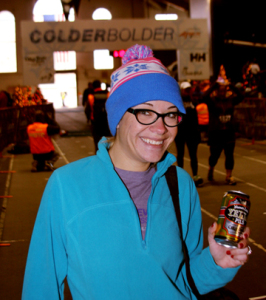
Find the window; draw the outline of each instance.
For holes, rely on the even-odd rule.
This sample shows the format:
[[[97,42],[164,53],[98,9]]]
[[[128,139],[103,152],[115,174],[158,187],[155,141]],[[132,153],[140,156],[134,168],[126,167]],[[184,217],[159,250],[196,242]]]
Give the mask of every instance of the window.
[[[114,67],[114,63],[113,56],[110,56],[109,50],[107,49],[102,49],[100,50],[94,50],[93,52],[94,68],[98,70],[103,69],[113,69]],[[93,12],[92,16],[93,20],[108,20],[112,19],[112,15],[111,15],[110,11],[104,8],[98,8]]]
[[[99,50],[94,50],[93,54],[94,62],[94,67],[96,70],[107,69],[113,69],[114,67],[114,61],[113,56],[110,56],[110,53],[108,49],[103,49]]]
[[[57,21],[55,22],[65,21],[65,17],[63,12],[63,8],[60,0],[38,0],[34,7],[33,12],[33,20],[36,22],[48,22]],[[59,51],[53,53],[54,59],[54,68],[56,71],[69,70],[76,70],[76,51]],[[74,9],[71,7],[69,14],[69,21],[75,21],[75,16]]]
[[[5,28],[5,30],[0,30],[0,73],[12,73],[17,72],[16,46],[16,36],[15,19],[13,15],[13,14],[8,11],[1,11],[0,14],[0,28]]]
[[[111,15],[110,11],[104,8],[99,8],[95,10],[92,15],[92,19],[95,20],[110,20],[112,19],[112,15]]]
[[[38,84],[44,96],[49,102],[53,102],[55,108],[68,107],[77,107],[77,93],[76,74],[69,72],[64,72],[60,73],[56,73],[54,76],[54,84]],[[36,22],[55,22],[66,21],[63,11],[61,0],[38,0],[35,5],[33,11],[33,20]],[[63,71],[76,70],[76,51],[57,51],[53,53],[54,70],[59,71]],[[68,21],[75,21],[75,16],[74,9],[70,8],[69,14]]]
[[[73,107],[77,107],[77,88],[76,83],[77,81],[75,73],[67,72],[69,73],[56,73],[54,76],[55,82],[52,84],[40,84],[38,85],[45,99],[50,100],[48,101],[53,103],[55,109],[65,107],[71,108]]]

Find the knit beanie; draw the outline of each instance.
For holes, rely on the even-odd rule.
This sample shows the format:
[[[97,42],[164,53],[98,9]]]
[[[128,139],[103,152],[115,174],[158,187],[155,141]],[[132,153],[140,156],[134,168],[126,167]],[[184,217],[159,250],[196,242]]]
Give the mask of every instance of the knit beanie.
[[[106,103],[106,109],[110,131],[114,137],[116,133],[116,128],[118,124],[128,108],[144,103],[148,101],[161,100],[167,101],[175,105],[181,113],[186,113],[182,100],[179,87],[177,82],[174,78],[170,76],[168,71],[161,61],[153,57],[153,52],[149,47],[137,44],[126,51],[122,59],[122,66],[111,74],[111,88],[109,97]]]

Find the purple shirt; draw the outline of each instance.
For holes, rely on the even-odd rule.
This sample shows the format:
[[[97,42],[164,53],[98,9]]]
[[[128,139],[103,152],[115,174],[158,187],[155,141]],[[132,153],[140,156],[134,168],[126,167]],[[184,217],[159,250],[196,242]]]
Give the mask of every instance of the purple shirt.
[[[143,172],[137,172],[124,170],[116,168],[115,169],[118,174],[123,182],[126,186],[135,205],[137,209],[140,221],[141,230],[143,240],[145,237],[147,222],[147,204],[148,200],[151,190],[151,181],[152,177],[156,171],[155,167],[152,167],[147,170]]]

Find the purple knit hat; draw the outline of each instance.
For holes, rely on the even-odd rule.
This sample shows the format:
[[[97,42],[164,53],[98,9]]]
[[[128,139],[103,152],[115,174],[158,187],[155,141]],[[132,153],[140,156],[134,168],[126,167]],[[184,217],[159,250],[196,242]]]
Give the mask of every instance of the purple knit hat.
[[[149,47],[142,45],[135,45],[128,49],[122,59],[122,66],[112,73],[111,78],[111,88],[110,95],[106,103],[106,108],[108,117],[108,121],[111,133],[115,135],[117,126],[127,109],[145,102],[155,100],[163,100],[174,104],[181,113],[186,113],[182,100],[179,87],[177,81],[169,75],[168,71],[161,61],[153,57],[153,52]]]

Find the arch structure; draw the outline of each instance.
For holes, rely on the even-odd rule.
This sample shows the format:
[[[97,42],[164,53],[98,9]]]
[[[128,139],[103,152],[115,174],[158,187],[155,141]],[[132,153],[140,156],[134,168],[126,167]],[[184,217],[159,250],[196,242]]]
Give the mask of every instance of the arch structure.
[[[51,22],[37,23],[26,21],[22,21],[21,28],[23,51],[23,73],[24,83],[31,85],[41,83],[52,82],[53,78],[53,60],[52,53],[55,51],[67,51],[71,50],[79,52],[88,52],[97,49],[108,49],[111,51],[118,49],[126,49],[135,44],[143,44],[151,47],[152,50],[176,50],[178,59],[178,75],[180,80],[190,79],[193,80],[203,80],[209,78],[209,44],[207,23],[207,19],[185,19],[173,21],[161,21],[141,19],[117,19],[115,20],[99,21],[89,20],[70,22]]]

